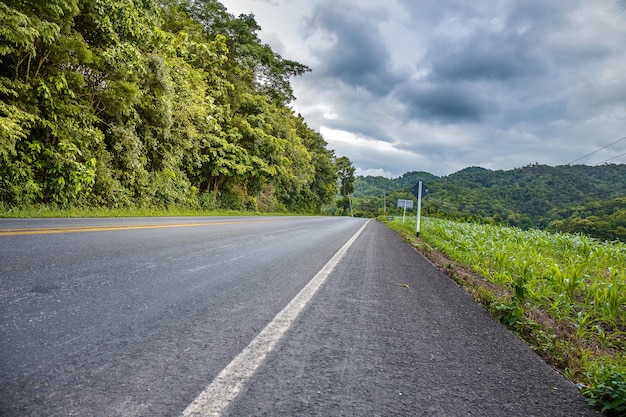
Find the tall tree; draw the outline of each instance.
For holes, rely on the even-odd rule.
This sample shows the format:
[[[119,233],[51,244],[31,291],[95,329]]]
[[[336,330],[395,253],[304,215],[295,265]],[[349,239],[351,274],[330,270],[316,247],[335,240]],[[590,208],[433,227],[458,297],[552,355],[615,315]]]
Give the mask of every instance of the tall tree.
[[[304,190],[304,205],[312,212],[319,212],[322,206],[330,203],[337,193],[337,183],[338,175],[336,167],[334,163],[335,158],[334,151],[327,149],[327,143],[321,135],[307,126],[303,118],[299,114],[296,124],[297,133],[311,154],[311,163],[315,168],[314,177],[308,189]]]
[[[226,7],[216,0],[197,0],[188,2],[186,7],[191,16],[203,25],[208,36],[213,37],[219,34],[226,36],[230,62],[240,67],[245,72],[233,74],[243,78],[245,82],[255,87],[256,91],[266,95],[273,101],[282,105],[286,105],[294,99],[290,78],[301,75],[310,70],[307,66],[294,61],[284,59],[267,45],[262,43],[257,34],[261,28],[252,14],[245,14],[235,17],[226,11]]]
[[[338,207],[342,209],[342,215],[347,215],[347,210],[350,206],[350,202],[349,195],[354,192],[354,183],[355,177],[354,175],[355,169],[348,157],[343,156],[336,159],[336,164],[339,183],[339,191],[341,198],[338,202]]]

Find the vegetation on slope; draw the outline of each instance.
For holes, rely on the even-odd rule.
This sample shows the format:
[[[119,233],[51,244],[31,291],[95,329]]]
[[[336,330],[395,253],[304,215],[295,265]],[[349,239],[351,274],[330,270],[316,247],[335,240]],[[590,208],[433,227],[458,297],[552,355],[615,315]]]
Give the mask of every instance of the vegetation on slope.
[[[218,0],[7,0],[0,3],[0,205],[5,209],[42,204],[63,207],[210,207],[317,212],[335,196],[337,176],[333,152],[327,149],[325,140],[287,106],[293,97],[289,79],[309,70],[303,65],[283,58],[257,38],[259,28],[252,15],[231,16]]]

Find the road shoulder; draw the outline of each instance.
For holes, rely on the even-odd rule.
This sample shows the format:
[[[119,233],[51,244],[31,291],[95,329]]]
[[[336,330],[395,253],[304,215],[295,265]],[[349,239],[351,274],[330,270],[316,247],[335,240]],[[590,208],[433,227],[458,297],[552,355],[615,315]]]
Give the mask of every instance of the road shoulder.
[[[597,416],[601,415],[587,405],[574,386],[544,362],[518,338],[498,323],[466,293],[396,234],[381,223],[372,222],[301,317],[229,411],[230,415],[419,415]]]

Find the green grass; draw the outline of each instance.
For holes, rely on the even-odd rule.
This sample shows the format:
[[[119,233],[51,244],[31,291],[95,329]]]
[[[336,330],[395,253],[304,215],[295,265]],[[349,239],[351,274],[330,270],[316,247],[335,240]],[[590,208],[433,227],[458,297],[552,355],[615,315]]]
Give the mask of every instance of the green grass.
[[[554,234],[537,230],[524,231],[516,228],[455,222],[432,218],[423,218],[419,243],[424,251],[437,249],[452,260],[478,275],[481,279],[462,283],[502,323],[520,335],[531,347],[583,388],[583,394],[595,405],[601,408],[609,415],[626,415],[626,245],[618,242],[603,242],[582,235]],[[408,220],[403,225],[400,219],[390,222],[390,226],[414,240],[415,219]],[[458,274],[450,272],[451,276],[458,278]]]
[[[0,218],[86,218],[109,217],[151,217],[206,216],[241,216],[266,215],[280,216],[291,215],[299,215],[294,213],[281,212],[263,213],[256,211],[216,210],[207,210],[175,207],[169,208],[142,208],[138,207],[132,208],[84,208],[80,207],[60,208],[45,205],[15,208],[7,208],[0,205]]]

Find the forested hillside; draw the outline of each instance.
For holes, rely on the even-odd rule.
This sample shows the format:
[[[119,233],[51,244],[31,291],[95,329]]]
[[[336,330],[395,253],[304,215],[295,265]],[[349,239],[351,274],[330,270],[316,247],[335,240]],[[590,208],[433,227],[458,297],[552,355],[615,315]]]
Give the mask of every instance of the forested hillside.
[[[0,203],[5,207],[36,204],[103,206],[107,207],[180,205],[269,210],[317,211],[331,200],[337,192],[335,158],[323,138],[288,107],[294,97],[289,80],[309,70],[303,65],[283,58],[259,41],[257,24],[252,15],[231,16],[220,2],[213,0],[3,0],[0,4]]]
[[[431,215],[450,218],[474,220],[507,224],[523,228],[546,228],[553,231],[582,232],[598,238],[626,240],[626,164],[597,166],[573,165],[553,167],[537,164],[507,171],[493,171],[476,167],[467,168],[444,178],[421,172],[411,172],[393,180],[380,177],[357,177],[355,181],[354,205],[360,215],[371,215],[381,213],[386,200],[388,212],[393,212],[397,199],[415,199],[409,191],[412,185],[421,180],[427,184],[430,193],[423,203],[423,210]]]

